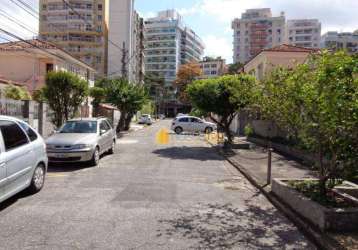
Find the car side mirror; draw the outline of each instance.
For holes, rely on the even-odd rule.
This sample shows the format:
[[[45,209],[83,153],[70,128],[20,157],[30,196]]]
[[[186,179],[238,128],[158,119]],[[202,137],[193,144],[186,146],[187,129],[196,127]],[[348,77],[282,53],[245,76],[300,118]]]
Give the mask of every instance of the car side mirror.
[[[100,135],[102,135],[106,133],[106,130],[100,130]]]

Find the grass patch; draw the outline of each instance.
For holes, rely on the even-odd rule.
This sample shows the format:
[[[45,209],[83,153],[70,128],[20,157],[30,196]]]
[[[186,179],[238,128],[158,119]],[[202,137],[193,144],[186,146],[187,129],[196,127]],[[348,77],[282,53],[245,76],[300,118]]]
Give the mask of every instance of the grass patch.
[[[332,208],[347,208],[356,207],[355,205],[338,196],[330,190],[335,186],[341,184],[341,182],[335,182],[335,183],[328,181],[327,184],[327,192],[325,196],[320,194],[319,183],[317,180],[295,180],[293,181],[287,181],[288,185],[308,198],[320,204],[325,207]]]

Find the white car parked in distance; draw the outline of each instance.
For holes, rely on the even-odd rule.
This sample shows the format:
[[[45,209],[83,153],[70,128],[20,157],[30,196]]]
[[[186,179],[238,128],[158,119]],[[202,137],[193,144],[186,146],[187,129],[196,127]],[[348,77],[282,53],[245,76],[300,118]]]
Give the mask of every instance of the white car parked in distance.
[[[175,118],[172,123],[171,128],[176,134],[180,134],[183,132],[199,132],[210,133],[217,129],[217,125],[214,123],[208,122],[197,117],[189,116],[181,116],[176,118]]]
[[[31,193],[35,193],[41,190],[44,185],[48,162],[45,143],[40,135],[26,123],[16,118],[4,116],[0,116],[0,202],[18,193],[23,190],[28,188]]]
[[[139,119],[138,123],[141,124],[151,125],[153,122],[151,115],[147,114],[143,114]]]

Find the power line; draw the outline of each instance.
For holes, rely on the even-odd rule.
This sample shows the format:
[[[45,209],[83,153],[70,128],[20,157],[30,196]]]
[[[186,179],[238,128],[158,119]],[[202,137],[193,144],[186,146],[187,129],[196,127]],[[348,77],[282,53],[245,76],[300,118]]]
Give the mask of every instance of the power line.
[[[17,2],[13,0],[9,0],[16,5],[29,14],[36,19],[38,19],[38,16],[35,15],[30,11],[25,8]]]
[[[37,35],[37,32],[32,30],[30,27],[18,20],[13,17],[12,17],[7,13],[4,11],[0,9],[0,15],[1,15],[7,19],[21,27],[26,30],[36,35]]]
[[[39,16],[39,12],[34,9],[33,7],[22,0],[16,0],[19,2],[24,6],[29,9],[38,16]]]

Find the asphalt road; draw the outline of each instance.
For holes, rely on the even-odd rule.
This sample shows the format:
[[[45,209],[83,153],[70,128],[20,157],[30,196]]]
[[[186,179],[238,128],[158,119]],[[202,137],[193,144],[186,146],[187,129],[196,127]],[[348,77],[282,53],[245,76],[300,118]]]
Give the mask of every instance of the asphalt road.
[[[0,249],[228,249],[310,249],[314,248],[290,222],[279,212],[240,174],[210,147],[205,142],[200,136],[179,135],[170,135],[169,145],[156,145],[156,133],[163,127],[169,127],[170,121],[162,121],[151,126],[132,133],[118,140],[116,154],[102,157],[99,168],[88,168],[84,166],[56,166],[50,167],[44,189],[38,194],[31,196],[22,193],[0,205]]]

